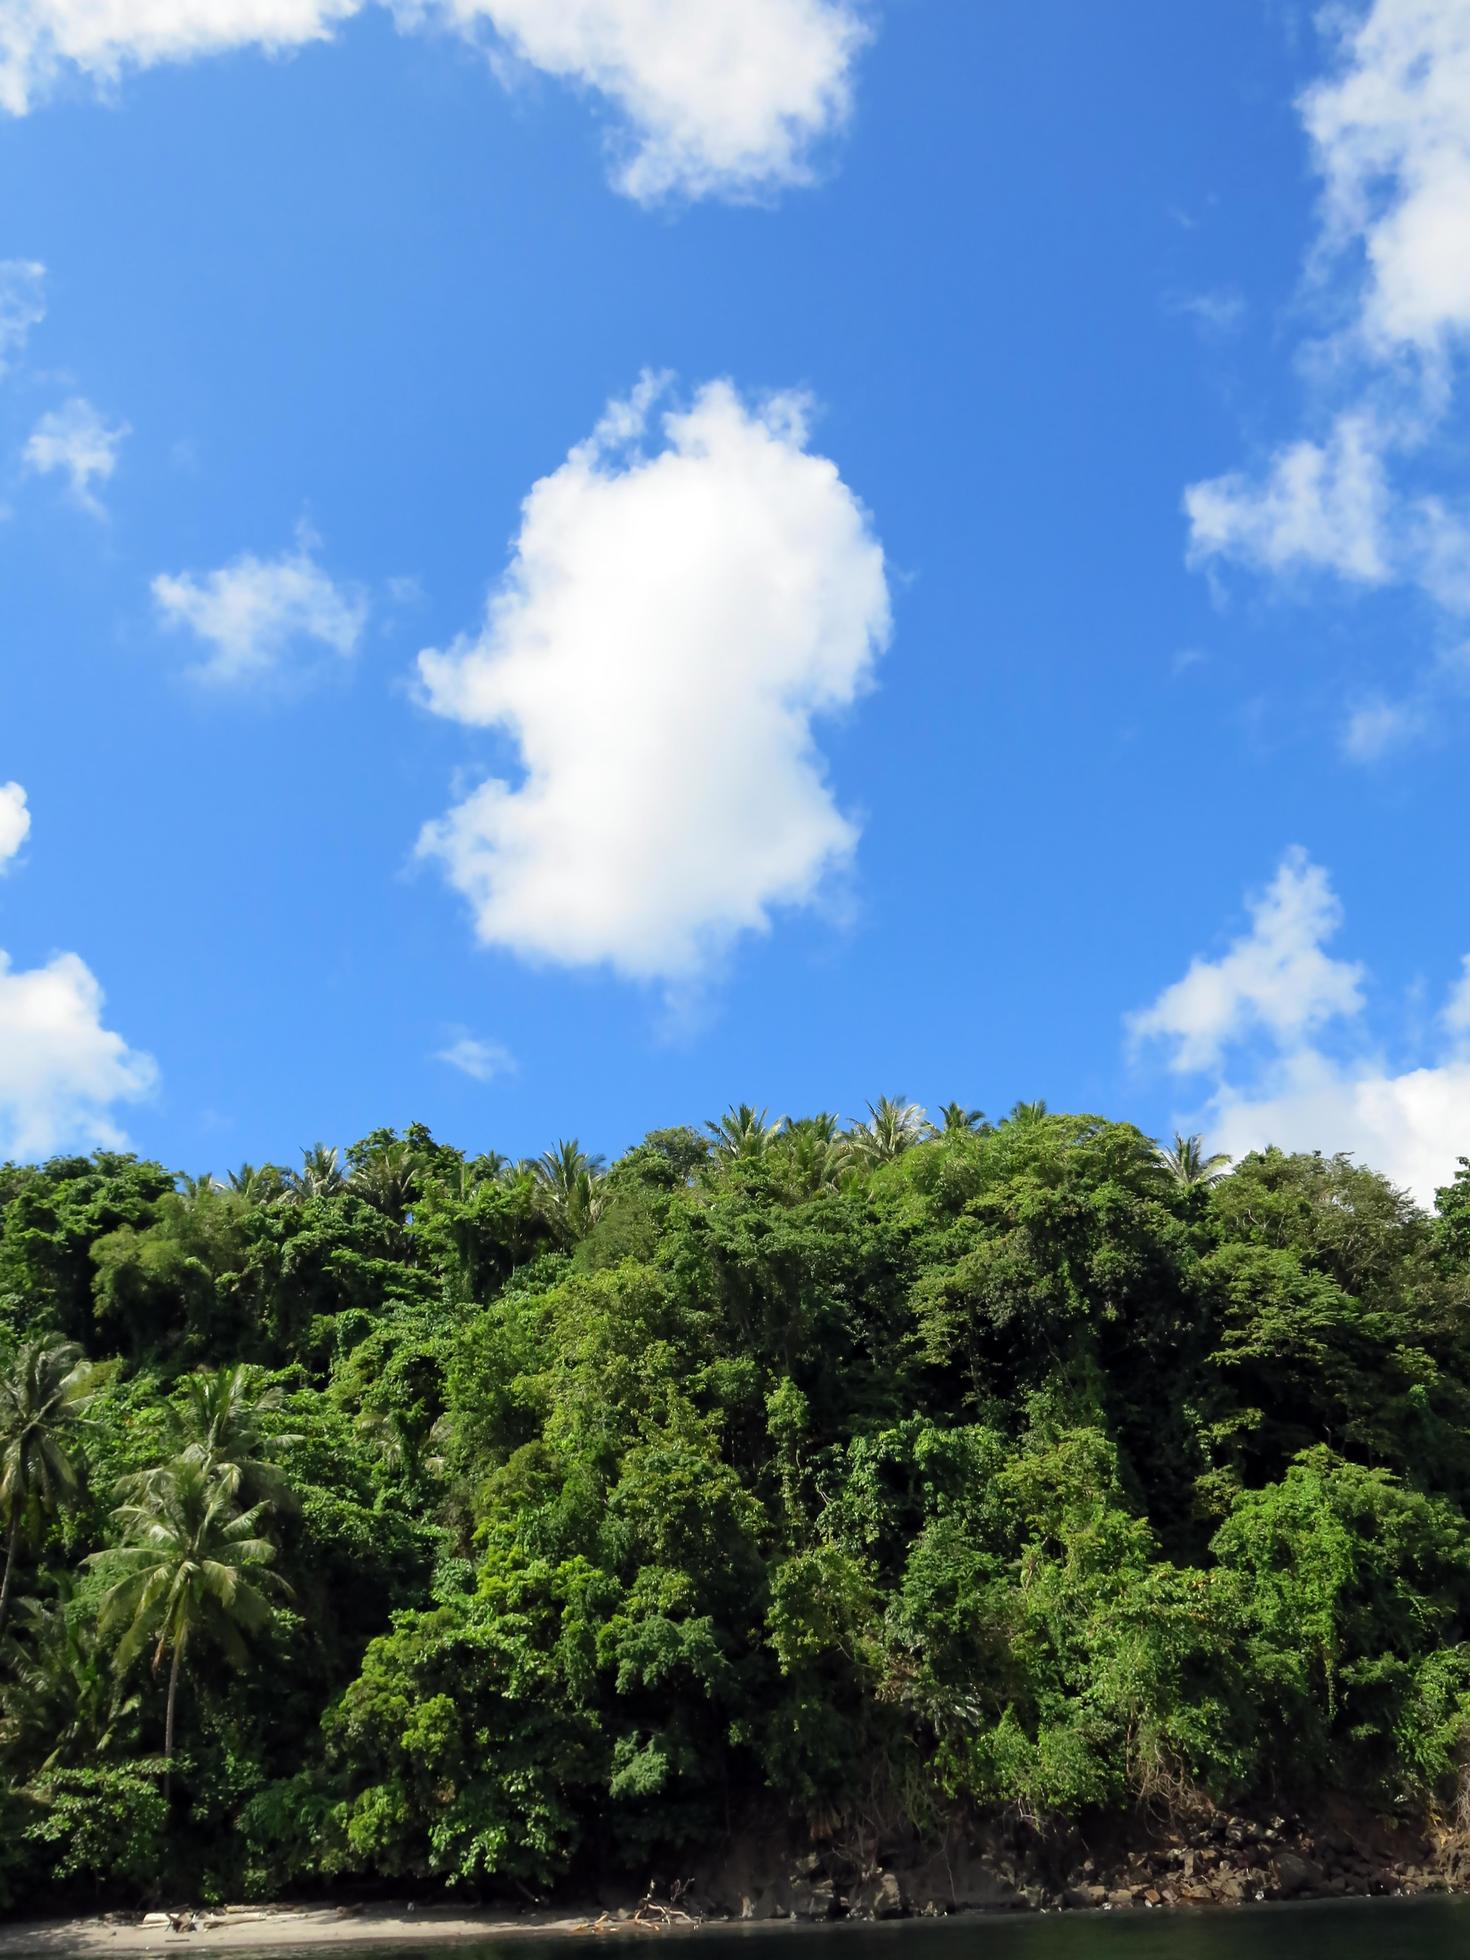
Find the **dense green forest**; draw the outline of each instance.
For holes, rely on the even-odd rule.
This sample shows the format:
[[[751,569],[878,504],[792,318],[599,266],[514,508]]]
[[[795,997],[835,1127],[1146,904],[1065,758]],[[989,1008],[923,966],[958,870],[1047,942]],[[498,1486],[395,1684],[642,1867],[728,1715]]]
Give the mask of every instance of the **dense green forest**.
[[[110,1153],[0,1169],[0,1898],[12,1907],[169,1893],[199,1899],[373,1885],[537,1896],[611,1870],[643,1874],[755,1819],[820,1839],[914,1829],[1001,1806],[1038,1821],[1206,1798],[1228,1803],[1348,1789],[1385,1809],[1452,1816],[1470,1788],[1470,1168],[1425,1213],[1348,1159],[1260,1154],[1228,1170],[1187,1139],[1163,1150],[1129,1126],[1022,1105],[998,1124],[953,1105],[938,1120],[884,1099],[861,1125],[732,1110],[717,1124],[655,1132],[607,1169],[568,1141],[535,1162],[464,1156],[417,1127],[216,1181]]]

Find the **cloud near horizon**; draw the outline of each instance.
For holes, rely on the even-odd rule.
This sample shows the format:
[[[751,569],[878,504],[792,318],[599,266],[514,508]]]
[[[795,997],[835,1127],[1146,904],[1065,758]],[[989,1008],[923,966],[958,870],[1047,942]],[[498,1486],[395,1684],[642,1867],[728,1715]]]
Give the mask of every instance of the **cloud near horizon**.
[[[104,994],[94,975],[76,953],[57,953],[43,967],[15,970],[8,954],[0,949],[0,1160],[46,1156],[59,1150],[122,1146],[126,1140],[112,1113],[116,1103],[139,1100],[152,1092],[159,1076],[153,1058],[132,1048],[102,1021]],[[0,871],[14,859],[31,829],[25,789],[13,780],[0,787]]]
[[[501,72],[519,63],[592,92],[611,105],[619,121],[613,137],[615,186],[643,203],[671,196],[744,198],[810,180],[812,148],[841,127],[850,109],[853,64],[869,33],[861,0],[741,0],[740,7],[693,6],[686,0],[382,0],[403,32],[437,27],[479,41],[487,35]],[[105,87],[128,71],[246,48],[279,55],[325,40],[373,0],[109,0],[13,0],[0,18],[0,108],[21,115],[77,74]]]
[[[418,659],[425,704],[436,714],[511,737],[520,751],[522,781],[487,780],[422,833],[419,848],[469,901],[479,939],[532,961],[609,966],[627,979],[692,981],[743,932],[767,930],[775,907],[808,905],[854,852],[858,829],[834,800],[814,738],[814,717],[849,706],[867,686],[891,628],[883,554],[865,511],[831,462],[807,449],[806,403],[790,395],[748,405],[727,381],[703,386],[686,406],[655,407],[668,384],[646,378],[629,400],[611,405],[597,431],[528,494],[510,566],[492,594],[481,630]]]
[[[1212,1146],[1237,1157],[1272,1144],[1288,1150],[1350,1153],[1429,1206],[1438,1187],[1452,1180],[1459,1155],[1470,1155],[1470,956],[1437,1017],[1430,1058],[1406,1069],[1392,1066],[1367,1034],[1363,967],[1331,957],[1323,945],[1340,930],[1344,915],[1327,873],[1298,846],[1285,854],[1270,888],[1250,904],[1250,927],[1216,960],[1199,958],[1149,1006],[1124,1018],[1134,1053],[1159,1043],[1173,1072],[1206,1082],[1205,1101],[1177,1119],[1181,1128],[1204,1129]]]
[[[120,1035],[103,1025],[104,991],[79,955],[61,952],[40,968],[16,971],[7,954],[0,950],[0,1159],[44,1157],[62,1149],[121,1148],[127,1138],[113,1116],[114,1104],[145,1099],[156,1087],[158,1072],[152,1057],[129,1047]]]

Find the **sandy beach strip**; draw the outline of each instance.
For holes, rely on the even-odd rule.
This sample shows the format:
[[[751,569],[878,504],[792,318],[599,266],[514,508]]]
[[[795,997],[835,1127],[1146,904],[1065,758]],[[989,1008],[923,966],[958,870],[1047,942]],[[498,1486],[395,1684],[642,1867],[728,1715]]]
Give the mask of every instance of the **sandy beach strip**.
[[[114,1915],[0,1925],[0,1956],[47,1955],[63,1960],[98,1960],[99,1956],[144,1956],[193,1950],[202,1954],[300,1948],[394,1946],[410,1950],[434,1944],[543,1936],[593,1936],[650,1931],[626,1917],[527,1911],[520,1913],[392,1905],[353,1907],[245,1907],[203,1908],[188,1914]]]

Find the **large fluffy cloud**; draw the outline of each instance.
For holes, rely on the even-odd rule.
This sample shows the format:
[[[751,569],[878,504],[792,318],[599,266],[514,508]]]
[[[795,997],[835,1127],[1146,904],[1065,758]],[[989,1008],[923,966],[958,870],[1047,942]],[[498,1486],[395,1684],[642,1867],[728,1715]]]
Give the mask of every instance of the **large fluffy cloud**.
[[[1331,48],[1328,70],[1298,104],[1323,185],[1321,230],[1307,273],[1345,322],[1328,348],[1314,348],[1312,414],[1320,429],[1280,446],[1257,467],[1197,482],[1184,494],[1193,562],[1232,560],[1272,576],[1312,568],[1363,585],[1417,585],[1452,618],[1470,612],[1470,527],[1415,473],[1426,460],[1438,463],[1470,322],[1470,0],[1373,0],[1369,7],[1328,7],[1319,18]],[[1348,753],[1363,761],[1385,751],[1350,717],[1345,734]],[[1396,719],[1397,743],[1428,722],[1420,700]],[[1419,693],[1442,692],[1443,671],[1429,669]]]
[[[114,1147],[125,1141],[112,1113],[116,1103],[138,1100],[152,1091],[158,1073],[151,1057],[130,1048],[120,1035],[103,1025],[104,995],[93,973],[75,953],[59,953],[45,966],[17,972],[0,951],[0,1157],[35,1157],[64,1148]]]
[[[262,679],[277,669],[292,650],[309,642],[344,658],[356,653],[367,618],[367,600],[356,588],[336,582],[314,558],[315,539],[303,531],[294,550],[269,560],[245,553],[221,567],[203,573],[159,574],[150,587],[161,617],[168,626],[189,629],[207,651],[192,671],[211,683],[228,684]]]
[[[1182,979],[1167,987],[1149,1007],[1126,1018],[1133,1043],[1162,1042],[1174,1071],[1199,1078],[1204,1100],[1179,1123],[1208,1130],[1211,1145],[1236,1156],[1272,1144],[1290,1150],[1349,1151],[1427,1204],[1453,1175],[1459,1155],[1470,1155],[1470,959],[1446,998],[1422,1060],[1407,1068],[1390,1063],[1367,1034],[1362,968],[1330,957],[1324,943],[1341,928],[1342,911],[1326,872],[1298,848],[1287,853],[1268,892],[1251,905],[1252,925],[1218,960],[1196,959]]]
[[[493,38],[499,52],[601,94],[621,116],[616,180],[626,192],[645,201],[668,194],[743,196],[806,178],[812,145],[840,125],[848,110],[852,61],[866,34],[854,0],[550,0],[384,0],[404,28],[435,24]],[[277,52],[325,38],[366,0],[11,0],[0,12],[0,106],[19,114],[70,70],[109,81],[127,69],[249,46]]]
[[[510,735],[520,751],[521,781],[488,780],[422,834],[421,845],[470,901],[481,939],[536,960],[608,964],[631,978],[688,979],[740,931],[765,928],[774,906],[806,904],[855,847],[855,826],[834,802],[813,737],[813,717],[848,705],[864,687],[890,629],[883,555],[864,510],[831,462],[809,451],[803,403],[789,395],[750,406],[725,382],[705,386],[688,405],[657,408],[658,385],[647,381],[527,497],[513,557],[478,633],[418,661],[425,699],[435,713]]]

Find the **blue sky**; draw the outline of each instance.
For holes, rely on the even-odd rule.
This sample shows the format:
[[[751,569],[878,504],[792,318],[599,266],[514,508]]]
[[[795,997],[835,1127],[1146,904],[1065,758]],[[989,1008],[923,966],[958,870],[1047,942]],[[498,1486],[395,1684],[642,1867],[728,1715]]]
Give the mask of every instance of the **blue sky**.
[[[219,1168],[418,1119],[465,1147],[531,1153],[564,1133],[612,1153],[654,1125],[715,1115],[730,1100],[856,1114],[881,1092],[1003,1109],[1020,1096],[1253,1142],[1354,1149],[1425,1196],[1470,1146],[1459,831],[1466,715],[1463,362],[1469,307],[1470,0],[1377,0],[1333,21],[1255,0],[1102,9],[1079,0],[743,0],[718,43],[665,0],[467,0],[409,14],[346,0],[159,0],[150,41],[126,16],[58,0],[0,1],[0,780],[1,1148],[28,1155],[120,1137],[183,1168]]]

